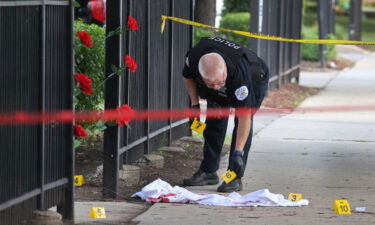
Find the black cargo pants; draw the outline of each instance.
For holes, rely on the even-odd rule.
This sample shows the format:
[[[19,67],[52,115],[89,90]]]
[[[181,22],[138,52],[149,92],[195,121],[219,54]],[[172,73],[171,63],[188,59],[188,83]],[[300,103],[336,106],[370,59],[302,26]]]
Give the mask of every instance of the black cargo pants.
[[[203,155],[204,157],[201,164],[200,169],[206,172],[214,172],[219,169],[220,161],[220,157],[226,134],[227,127],[228,123],[228,118],[220,118],[218,119],[206,119],[206,123],[207,125],[204,131],[204,140]],[[251,121],[251,127],[250,132],[243,150],[244,152],[243,158],[244,162],[244,169],[246,168],[246,164],[252,141],[253,129],[253,115]],[[235,122],[230,149],[230,157],[235,149],[237,128],[238,126],[238,119],[239,118],[235,117]],[[214,108],[220,108],[221,107],[217,104],[208,100],[207,103],[207,109]]]

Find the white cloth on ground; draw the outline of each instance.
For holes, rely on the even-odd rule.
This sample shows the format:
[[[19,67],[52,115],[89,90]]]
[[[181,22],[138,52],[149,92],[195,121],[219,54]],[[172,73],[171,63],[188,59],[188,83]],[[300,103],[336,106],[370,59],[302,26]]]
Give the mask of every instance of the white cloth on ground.
[[[139,197],[148,202],[162,202],[185,203],[195,203],[204,205],[225,206],[293,206],[291,207],[300,206],[305,206],[309,204],[309,200],[303,199],[297,202],[290,201],[284,198],[283,194],[273,194],[267,189],[262,189],[242,196],[236,192],[232,192],[227,196],[216,194],[196,194],[184,188],[177,186],[172,187],[170,184],[160,179],[158,179],[142,188],[142,190],[132,195],[132,197]]]

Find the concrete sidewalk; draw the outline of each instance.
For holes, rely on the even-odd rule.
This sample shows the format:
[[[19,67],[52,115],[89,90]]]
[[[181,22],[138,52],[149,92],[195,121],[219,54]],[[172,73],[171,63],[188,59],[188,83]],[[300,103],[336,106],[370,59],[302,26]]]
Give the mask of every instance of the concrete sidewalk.
[[[375,177],[373,173],[375,169],[375,113],[371,111],[338,111],[330,113],[294,113],[280,117],[256,116],[255,124],[261,124],[256,131],[246,173],[243,179],[244,189],[240,194],[245,194],[260,189],[268,188],[272,193],[280,193],[286,196],[291,192],[302,193],[305,199],[311,200],[309,206],[295,208],[273,207],[217,207],[186,204],[154,204],[150,209],[133,220],[141,225],[150,224],[239,224],[331,224],[375,224]],[[360,58],[355,67],[336,74],[325,74],[302,74],[301,81],[304,85],[319,86],[326,87],[322,92],[305,100],[300,107],[351,106],[375,105],[375,53]],[[337,215],[332,212],[333,200],[348,199],[353,211],[357,207],[366,207],[366,213],[353,213],[349,215]],[[193,192],[206,192],[215,193],[216,186],[189,187]],[[226,160],[224,158],[223,167],[218,173],[224,172]]]

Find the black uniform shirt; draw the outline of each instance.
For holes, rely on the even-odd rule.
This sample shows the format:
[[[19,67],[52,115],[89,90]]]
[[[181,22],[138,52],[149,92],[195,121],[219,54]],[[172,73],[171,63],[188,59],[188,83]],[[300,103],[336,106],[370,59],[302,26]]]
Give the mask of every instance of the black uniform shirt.
[[[225,90],[215,91],[216,96],[209,95],[207,96],[203,96],[203,98],[207,98],[209,101],[213,101],[224,107],[232,107],[236,108],[245,107],[259,107],[263,99],[268,88],[268,79],[265,79],[266,83],[264,82],[263,86],[257,85],[254,87],[251,77],[251,68],[249,62],[244,55],[239,61],[236,73],[232,75],[228,74],[225,85]],[[188,59],[184,67],[182,75],[188,79],[194,79],[195,82],[203,82],[202,77],[199,75],[191,73],[188,64]],[[266,64],[261,59],[262,67],[264,71],[267,78],[268,78],[268,68]],[[226,60],[225,55],[216,50],[212,51],[209,52],[216,52],[222,56]],[[201,98],[201,94],[202,90],[197,90]],[[265,92],[259,96],[259,91]],[[213,89],[209,90],[212,91]]]

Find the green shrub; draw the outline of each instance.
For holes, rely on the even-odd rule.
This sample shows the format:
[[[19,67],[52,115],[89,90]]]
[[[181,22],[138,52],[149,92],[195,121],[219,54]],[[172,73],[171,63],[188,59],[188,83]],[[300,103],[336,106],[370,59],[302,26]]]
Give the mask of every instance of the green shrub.
[[[238,0],[224,0],[223,2],[223,6],[224,6],[222,10],[221,15],[224,15],[229,13],[238,12],[249,12],[250,10],[250,1]]]
[[[250,30],[250,13],[226,13],[221,19],[220,24],[220,28],[222,28],[236,30],[249,32]],[[245,47],[249,47],[250,45],[250,39],[247,37],[231,33],[222,32],[221,36],[226,39],[237,43]]]
[[[320,45],[316,44],[308,44],[304,43],[301,47],[302,55],[302,59],[315,61],[319,61],[320,59]],[[302,38],[305,39],[319,39],[318,36],[317,28],[313,29],[308,29],[304,28],[302,34]],[[334,58],[337,54],[336,50],[335,45],[327,45],[329,44],[325,45],[326,51],[326,57],[324,58],[328,59],[326,60]],[[328,39],[336,39],[334,35],[330,34],[329,34],[327,38]]]
[[[317,9],[317,1],[315,0],[304,0],[303,3],[303,9],[304,11],[302,12],[311,13],[315,13],[316,15]]]
[[[104,86],[102,83],[104,79],[104,68],[105,46],[105,28],[98,26],[94,24],[87,24],[80,20],[76,20],[74,24],[74,40],[75,62],[75,73],[83,73],[89,77],[92,81],[93,94],[87,95],[82,92],[77,88],[75,88],[74,101],[75,109],[80,111],[83,110],[102,110],[104,102]],[[76,34],[76,31],[85,31],[89,33],[92,39],[93,46],[92,48],[88,48],[82,44],[80,40]]]
[[[305,13],[303,16],[303,25],[306,26],[312,27],[313,26],[317,26],[318,24],[317,13],[309,12],[310,13]]]
[[[326,56],[326,60],[327,58],[328,60],[336,57],[337,55],[337,53],[336,46],[331,44],[329,45],[325,45],[326,47],[327,52]],[[337,39],[335,35],[333,34],[328,34],[327,39],[333,40]]]
[[[337,39],[344,40],[348,40],[348,26],[343,26],[340,24],[336,23],[335,26],[335,37],[336,35]]]
[[[194,28],[193,44],[196,45],[200,40],[203,37],[217,36],[217,32],[214,31],[214,30],[198,27],[194,27]]]

